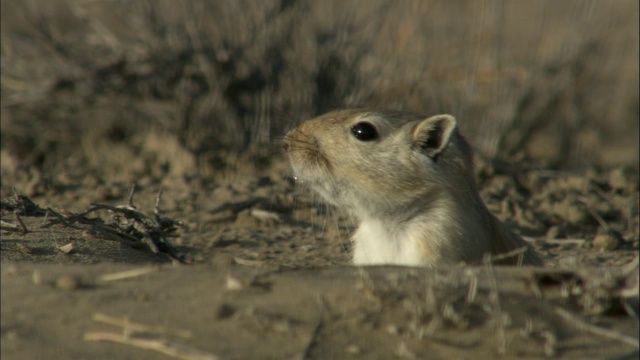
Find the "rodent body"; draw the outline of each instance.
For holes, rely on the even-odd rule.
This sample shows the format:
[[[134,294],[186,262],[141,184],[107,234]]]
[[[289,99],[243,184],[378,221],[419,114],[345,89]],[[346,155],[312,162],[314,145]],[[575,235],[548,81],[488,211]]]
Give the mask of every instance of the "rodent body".
[[[492,215],[480,197],[474,178],[472,152],[468,144],[459,132],[456,119],[448,114],[429,117],[400,111],[349,109],[335,111],[307,121],[286,135],[285,144],[294,172],[298,178],[312,187],[330,203],[347,209],[360,220],[360,224],[352,239],[354,244],[353,262],[357,265],[389,264],[433,266],[481,262],[487,254],[495,256],[526,247],[522,256],[505,257],[501,263],[528,265],[542,265],[542,261],[526,242],[511,232]]]

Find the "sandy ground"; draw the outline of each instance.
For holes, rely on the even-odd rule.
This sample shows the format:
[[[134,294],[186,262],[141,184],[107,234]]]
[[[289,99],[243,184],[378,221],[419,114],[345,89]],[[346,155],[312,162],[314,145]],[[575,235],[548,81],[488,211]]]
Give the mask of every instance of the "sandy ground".
[[[480,163],[479,175],[484,176],[483,196],[498,215],[528,237],[548,263],[545,269],[521,269],[480,264],[433,270],[387,266],[361,268],[349,266],[349,234],[354,225],[346,214],[316,202],[309,190],[295,186],[287,175],[285,159],[280,158],[268,172],[258,178],[239,176],[228,184],[193,195],[189,184],[165,186],[159,209],[162,217],[182,220],[183,225],[167,233],[176,254],[152,253],[136,232],[116,224],[113,215],[102,209],[80,217],[74,215],[93,206],[80,207],[75,198],[89,199],[97,190],[83,187],[34,200],[37,205],[12,196],[3,200],[2,265],[2,356],[8,358],[114,358],[157,359],[159,351],[186,359],[462,358],[632,358],[638,356],[638,252],[637,207],[628,219],[626,207],[634,195],[636,180],[620,181],[620,171],[580,174],[531,174],[524,176],[496,172],[490,163]],[[152,219],[157,187],[139,185],[132,200],[139,213]],[[504,184],[516,179],[529,197],[512,196],[508,207],[500,197],[515,189]],[[126,204],[129,192],[125,185],[103,185],[119,195],[118,199],[96,203]],[[592,200],[576,190],[600,183]],[[543,197],[559,200],[551,205],[539,201]],[[27,230],[25,234],[15,215],[16,210]],[[69,254],[63,250],[66,244],[74,244]]]
[[[0,248],[1,282],[0,354],[3,359],[526,359],[637,359],[639,354],[638,255],[639,251],[638,100],[638,1],[398,1],[394,0],[252,1],[143,1],[1,1],[0,193],[2,226]],[[340,107],[382,107],[430,114],[452,113],[478,154],[476,173],[482,196],[491,211],[533,245],[547,263],[542,269],[496,267],[483,263],[437,269],[350,266],[350,235],[356,226],[348,214],[326,205],[293,179],[279,142],[287,130],[304,120]]]

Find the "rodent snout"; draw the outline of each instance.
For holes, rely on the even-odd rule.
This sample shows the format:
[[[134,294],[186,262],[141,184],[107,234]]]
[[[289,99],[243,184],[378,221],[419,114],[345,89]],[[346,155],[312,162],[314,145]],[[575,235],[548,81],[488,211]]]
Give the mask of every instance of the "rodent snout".
[[[288,151],[289,147],[289,145],[285,140],[282,145],[282,147],[284,151]]]

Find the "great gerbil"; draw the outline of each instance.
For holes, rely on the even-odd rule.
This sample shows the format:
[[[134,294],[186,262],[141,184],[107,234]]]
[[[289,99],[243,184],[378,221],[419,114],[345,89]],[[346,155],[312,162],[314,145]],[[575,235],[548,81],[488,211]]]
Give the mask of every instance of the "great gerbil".
[[[472,151],[458,129],[456,119],[450,115],[425,116],[406,112],[383,110],[348,109],[335,111],[305,122],[285,136],[284,146],[288,153],[296,177],[308,184],[332,204],[346,208],[359,219],[360,224],[352,239],[354,244],[353,261],[356,265],[388,264],[434,266],[482,262],[487,254],[494,258],[519,249],[527,249],[519,256],[502,256],[501,264],[542,265],[542,260],[526,242],[506,228],[486,207],[479,194],[474,177]]]

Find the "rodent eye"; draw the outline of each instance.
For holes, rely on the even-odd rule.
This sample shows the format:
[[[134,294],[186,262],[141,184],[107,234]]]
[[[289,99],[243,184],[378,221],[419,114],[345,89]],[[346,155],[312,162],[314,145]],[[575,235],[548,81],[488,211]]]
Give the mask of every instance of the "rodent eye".
[[[365,122],[360,122],[355,125],[350,129],[355,138],[361,141],[370,141],[378,139],[378,133],[376,129],[372,124]]]

